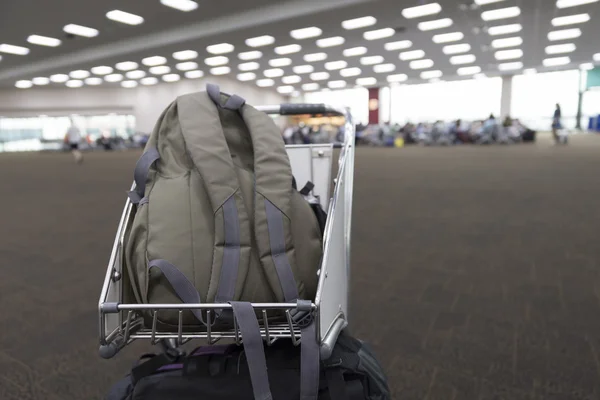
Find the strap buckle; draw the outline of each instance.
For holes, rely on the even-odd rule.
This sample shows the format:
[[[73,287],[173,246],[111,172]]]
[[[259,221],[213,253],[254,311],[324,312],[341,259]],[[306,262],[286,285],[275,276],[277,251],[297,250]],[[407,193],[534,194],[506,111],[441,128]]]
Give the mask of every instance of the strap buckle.
[[[307,300],[297,300],[297,307],[291,310],[290,313],[293,322],[297,324],[301,329],[309,326],[313,323],[314,319],[314,314],[312,308],[312,302]]]

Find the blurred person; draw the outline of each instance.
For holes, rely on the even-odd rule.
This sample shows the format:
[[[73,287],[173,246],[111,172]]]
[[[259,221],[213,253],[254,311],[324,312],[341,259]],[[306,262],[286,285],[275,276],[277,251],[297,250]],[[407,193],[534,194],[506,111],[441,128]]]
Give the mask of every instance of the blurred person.
[[[67,132],[66,137],[66,141],[67,141],[74,159],[77,164],[81,164],[83,161],[83,155],[79,148],[82,137],[80,130],[76,126],[72,117],[70,117],[70,126]]]
[[[559,130],[562,129],[562,125],[561,120],[562,116],[560,104],[557,103],[556,106],[553,116],[552,129],[553,138],[554,138],[556,144],[560,144],[561,140],[561,139],[558,133]]]

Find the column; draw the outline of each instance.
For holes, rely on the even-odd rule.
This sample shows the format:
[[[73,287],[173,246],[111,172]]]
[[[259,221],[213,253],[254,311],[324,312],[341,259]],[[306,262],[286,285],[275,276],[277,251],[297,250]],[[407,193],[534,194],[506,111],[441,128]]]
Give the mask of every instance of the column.
[[[368,108],[369,110],[369,119],[368,124],[379,125],[379,110],[380,106],[379,91],[379,87],[375,88],[368,88],[369,98]]]
[[[504,118],[507,116],[511,115],[512,90],[512,86],[513,76],[511,75],[502,76],[502,82],[501,105],[501,113],[500,117]]]

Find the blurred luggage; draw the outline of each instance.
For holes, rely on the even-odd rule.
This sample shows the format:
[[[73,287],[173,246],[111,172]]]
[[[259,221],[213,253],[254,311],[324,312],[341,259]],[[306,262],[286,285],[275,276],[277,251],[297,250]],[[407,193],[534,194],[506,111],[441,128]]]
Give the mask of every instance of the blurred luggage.
[[[146,355],[147,361],[143,361],[131,370],[131,374],[115,385],[105,400],[159,400],[174,399],[183,400],[222,399],[251,400],[255,398],[250,380],[250,373],[243,349],[235,345],[213,345],[199,348],[188,356]],[[339,337],[331,357],[320,364],[318,400],[390,400],[390,395],[387,380],[381,367],[368,345],[343,332]],[[286,400],[300,400],[300,384],[299,375],[301,359],[300,351],[288,340],[281,340],[266,348],[265,356],[268,373],[270,391],[261,399]]]

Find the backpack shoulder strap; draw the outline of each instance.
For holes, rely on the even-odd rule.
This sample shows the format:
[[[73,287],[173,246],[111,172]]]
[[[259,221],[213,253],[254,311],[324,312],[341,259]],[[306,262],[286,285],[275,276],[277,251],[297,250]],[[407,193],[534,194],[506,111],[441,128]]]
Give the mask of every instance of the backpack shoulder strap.
[[[215,221],[215,237],[212,272],[207,298],[208,302],[224,303],[239,298],[247,275],[250,260],[251,230],[248,214],[244,204],[239,183],[225,138],[216,106],[205,91],[182,96],[177,99],[178,117],[188,153],[195,167],[202,177],[213,210]]]

